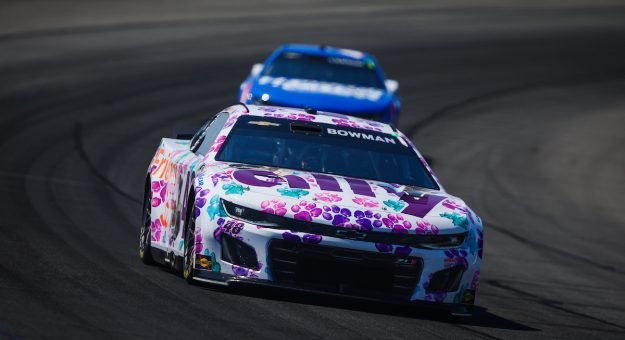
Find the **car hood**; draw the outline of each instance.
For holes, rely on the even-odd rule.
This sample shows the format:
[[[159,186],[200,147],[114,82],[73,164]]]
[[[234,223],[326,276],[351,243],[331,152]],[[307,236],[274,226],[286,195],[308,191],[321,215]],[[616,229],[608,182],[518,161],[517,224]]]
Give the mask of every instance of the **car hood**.
[[[383,89],[363,87],[336,83],[330,83],[303,79],[275,78],[264,76],[255,80],[251,89],[251,93],[257,100],[265,97],[267,102],[273,105],[304,108],[313,108],[320,111],[326,111],[356,115],[369,115],[383,112],[387,110],[392,100],[392,95]]]
[[[462,200],[442,191],[396,185],[389,183],[350,178],[340,176],[266,167],[253,167],[239,164],[221,163],[211,167],[202,180],[214,185],[220,198],[250,208],[290,218],[347,228],[393,232],[423,234],[446,234],[466,231],[479,220]]]

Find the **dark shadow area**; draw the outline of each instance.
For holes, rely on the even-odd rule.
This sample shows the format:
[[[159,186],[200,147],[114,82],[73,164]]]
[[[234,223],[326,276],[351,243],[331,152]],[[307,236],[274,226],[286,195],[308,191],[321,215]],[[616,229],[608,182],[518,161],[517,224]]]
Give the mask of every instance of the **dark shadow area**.
[[[335,308],[368,313],[381,314],[408,318],[443,322],[463,326],[472,326],[521,331],[540,331],[540,329],[527,326],[511,320],[506,319],[491,313],[486,309],[478,306],[474,306],[473,317],[456,317],[451,315],[443,309],[419,305],[418,306],[386,302],[371,301],[354,297],[340,297],[318,293],[302,292],[286,289],[244,284],[237,284],[226,287],[222,287],[198,282],[197,286],[206,289],[227,294],[234,294],[248,297],[266,299],[285,302]]]

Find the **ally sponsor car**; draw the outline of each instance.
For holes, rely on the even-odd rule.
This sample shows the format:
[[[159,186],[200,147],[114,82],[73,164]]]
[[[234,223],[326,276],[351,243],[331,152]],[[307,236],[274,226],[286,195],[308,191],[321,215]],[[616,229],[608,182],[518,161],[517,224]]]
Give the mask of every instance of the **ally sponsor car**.
[[[163,138],[148,168],[146,175],[142,225],[140,235],[140,255],[145,263],[157,262],[179,270],[187,281],[227,285],[244,283],[272,286],[412,304],[426,304],[450,308],[456,314],[470,314],[478,285],[482,257],[483,233],[482,220],[461,199],[446,192],[424,159],[406,136],[389,125],[344,115],[324,113],[310,114],[303,110],[279,107],[234,105],[214,116],[190,140]]]

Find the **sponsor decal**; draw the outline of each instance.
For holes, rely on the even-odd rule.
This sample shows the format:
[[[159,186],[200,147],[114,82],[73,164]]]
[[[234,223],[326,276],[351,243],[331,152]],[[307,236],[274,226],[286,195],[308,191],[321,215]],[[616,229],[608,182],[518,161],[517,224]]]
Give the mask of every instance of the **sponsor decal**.
[[[346,58],[336,57],[328,57],[328,63],[348,66],[355,67],[361,67],[365,66],[365,62],[362,60],[358,60]]]
[[[199,257],[199,261],[198,262],[201,267],[205,269],[211,270],[212,268],[212,259],[199,255],[196,256]]]
[[[267,170],[247,169],[238,169],[233,174],[233,178],[238,181],[248,186],[261,187],[269,187],[280,186],[286,183],[291,188],[308,189],[309,185],[304,179],[296,175],[287,175],[281,176]],[[445,199],[443,196],[431,195],[423,193],[417,194],[407,194],[402,191],[397,192],[388,189],[386,191],[399,197],[400,205],[396,211],[418,217],[423,218],[439,203]],[[342,192],[341,188],[336,177],[322,174],[311,174],[320,189],[325,191]],[[343,178],[347,183],[354,194],[372,197],[376,196],[368,182],[364,180],[351,178]]]
[[[283,91],[292,92],[313,93],[326,94],[376,102],[381,98],[384,93],[382,89],[367,87],[360,87],[352,85],[348,85],[337,83],[323,82],[314,80],[298,79],[291,79],[283,77],[262,76],[257,82],[261,85],[268,85],[277,88],[281,88]]]
[[[357,138],[379,142],[391,144],[397,144],[394,138],[387,137],[383,137],[367,133],[350,131],[337,129],[327,128],[327,133],[331,135],[337,135],[346,137]]]

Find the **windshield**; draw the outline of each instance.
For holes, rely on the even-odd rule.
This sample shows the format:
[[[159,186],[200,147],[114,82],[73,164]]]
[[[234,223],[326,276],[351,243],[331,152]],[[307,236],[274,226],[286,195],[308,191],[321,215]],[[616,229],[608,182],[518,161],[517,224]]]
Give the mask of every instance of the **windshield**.
[[[439,188],[422,164],[413,149],[399,136],[348,127],[264,117],[245,116],[238,119],[216,158],[219,161],[267,166],[338,175],[433,189]]]
[[[375,70],[375,64],[371,59],[360,60],[340,57],[309,55],[291,52],[284,52],[275,59],[264,71],[262,75],[266,76],[302,79],[346,84],[363,87],[368,87],[385,89]]]

